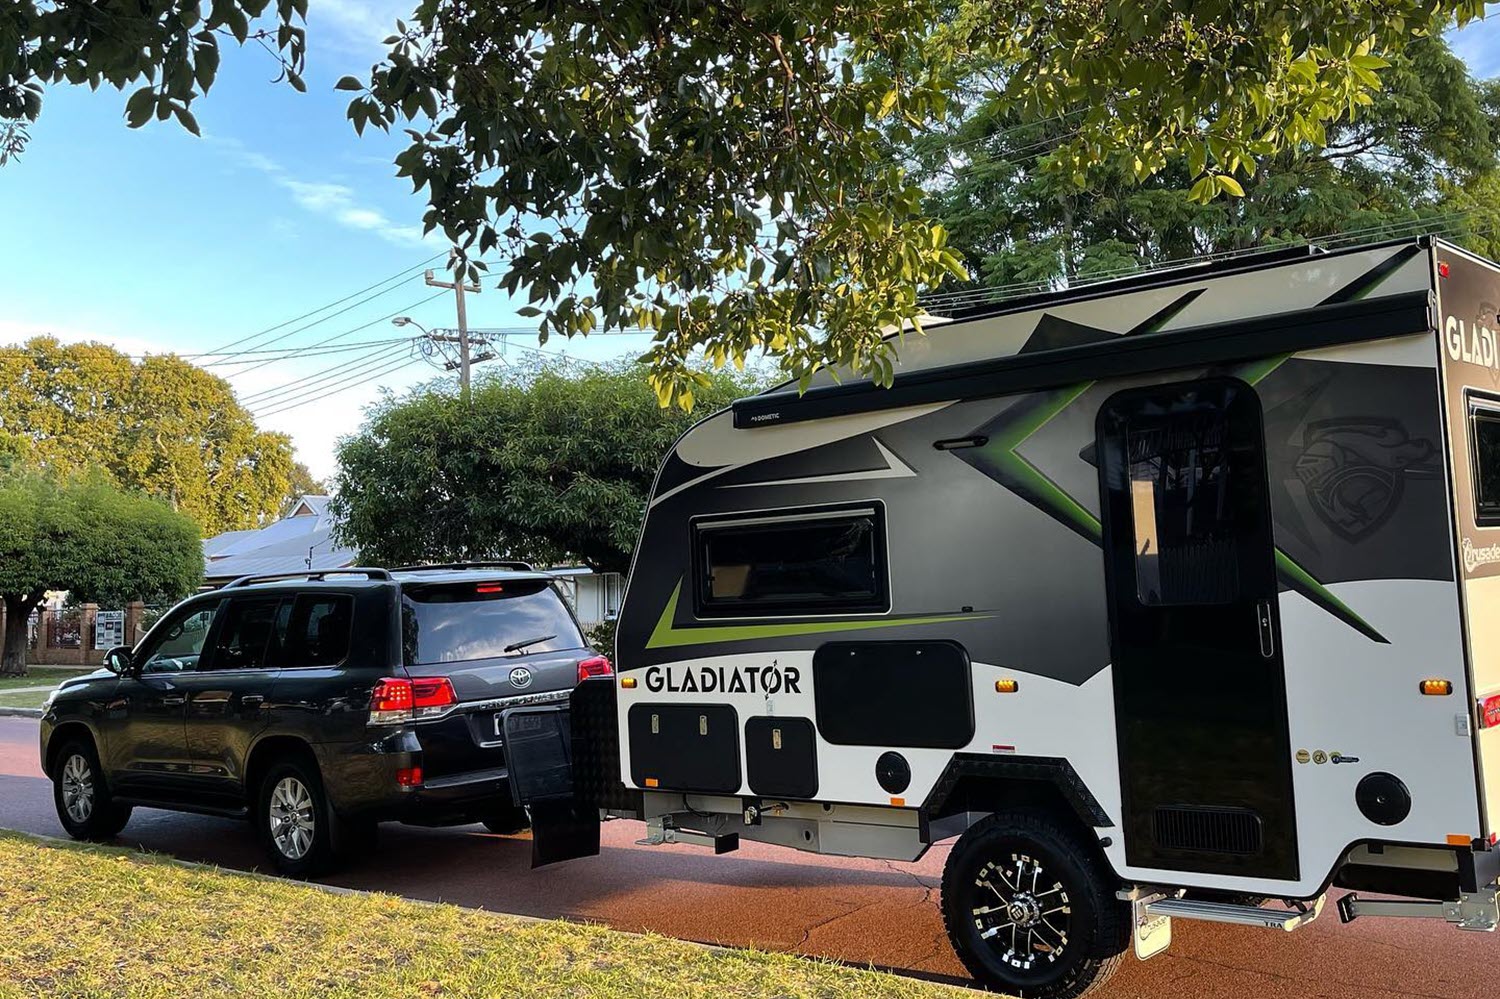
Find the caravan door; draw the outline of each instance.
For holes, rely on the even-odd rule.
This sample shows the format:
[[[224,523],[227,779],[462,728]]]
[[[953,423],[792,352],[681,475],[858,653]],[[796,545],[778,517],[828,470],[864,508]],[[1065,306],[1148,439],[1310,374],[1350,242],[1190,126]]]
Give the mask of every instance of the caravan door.
[[[1235,379],[1217,378],[1123,391],[1106,401],[1098,417],[1098,450],[1126,858],[1135,867],[1290,880],[1298,875],[1288,723],[1277,611],[1277,582],[1259,401],[1252,387]]]

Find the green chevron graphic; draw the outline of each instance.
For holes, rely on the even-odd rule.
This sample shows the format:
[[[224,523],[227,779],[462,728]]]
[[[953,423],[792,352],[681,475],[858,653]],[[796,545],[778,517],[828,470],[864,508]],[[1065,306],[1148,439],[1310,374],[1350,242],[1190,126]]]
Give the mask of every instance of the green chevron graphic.
[[[647,642],[646,649],[666,648],[807,635],[828,634],[905,626],[915,626],[987,619],[993,614],[967,614],[773,624],[678,627],[675,622],[682,584],[679,580]]]

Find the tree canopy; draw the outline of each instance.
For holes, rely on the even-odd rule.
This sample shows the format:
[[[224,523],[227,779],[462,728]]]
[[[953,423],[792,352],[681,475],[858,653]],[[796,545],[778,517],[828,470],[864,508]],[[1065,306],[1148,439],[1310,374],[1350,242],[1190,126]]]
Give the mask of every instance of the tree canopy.
[[[259,430],[225,381],[173,355],[152,355],[137,361],[103,344],[63,344],[50,337],[37,337],[20,346],[0,346],[0,463],[60,472],[101,468],[120,486],[158,497],[194,519],[206,534],[254,527],[277,515],[286,499],[293,470],[290,440],[285,435]]]
[[[1084,190],[1065,182],[1049,169],[1050,156],[1068,140],[1069,122],[1033,122],[991,98],[982,78],[969,90],[945,129],[917,140],[912,156],[914,172],[928,191],[926,210],[947,230],[974,283],[1014,293],[1082,278],[1113,275],[1145,265],[1276,244],[1347,239],[1368,241],[1418,231],[1441,231],[1490,256],[1500,251],[1500,80],[1476,81],[1439,35],[1420,39],[1394,58],[1373,103],[1354,120],[1329,125],[1323,146],[1299,143],[1261,161],[1254,176],[1244,178],[1245,197],[1198,203],[1185,196],[1194,178],[1185,154],[1170,158],[1165,169],[1141,181],[1129,170],[1096,168]]]
[[[634,363],[589,369],[570,375],[551,368],[512,370],[477,382],[467,403],[453,392],[421,390],[375,407],[359,433],[340,442],[333,509],[341,518],[337,535],[372,565],[514,557],[551,565],[576,559],[600,571],[625,571],[636,542],[647,496],[664,454],[695,419],[679,410],[659,407],[643,366]],[[712,411],[753,390],[746,380],[721,373],[710,376],[699,392],[699,403]]]
[[[1484,0],[1220,0],[1143,4],[1128,0],[872,0],[853,6],[825,0],[619,0],[615,3],[421,0],[410,22],[398,22],[387,57],[364,79],[345,77],[354,127],[411,127],[396,168],[427,196],[426,224],[454,241],[469,259],[499,249],[509,258],[499,284],[530,299],[543,336],[640,325],[658,331],[650,356],[658,399],[687,406],[708,385],[689,360],[700,348],[718,365],[764,348],[798,379],[833,364],[889,380],[894,344],[881,334],[920,313],[915,291],[965,273],[942,228],[923,215],[921,190],[888,150],[941,122],[953,95],[983,66],[988,100],[1027,121],[1066,123],[1046,166],[1058,182],[1085,189],[1101,167],[1145,179],[1185,163],[1184,186],[1199,203],[1241,192],[1258,165],[1301,145],[1325,146],[1329,128],[1369,107],[1386,66],[1413,40],[1484,14]],[[38,115],[46,85],[64,81],[137,87],[125,104],[129,125],[173,117],[194,131],[189,105],[214,81],[220,37],[256,38],[274,51],[289,84],[301,88],[303,0],[144,0],[135,3],[55,4],[24,0],[0,17],[0,119],[21,125]]]
[[[165,503],[121,490],[101,474],[65,476],[13,472],[0,477],[0,600],[4,604],[6,624],[0,675],[25,672],[26,619],[48,590],[67,590],[74,600],[119,606],[133,600],[173,601],[191,592],[202,580],[204,565],[198,526],[189,518],[172,510]]]

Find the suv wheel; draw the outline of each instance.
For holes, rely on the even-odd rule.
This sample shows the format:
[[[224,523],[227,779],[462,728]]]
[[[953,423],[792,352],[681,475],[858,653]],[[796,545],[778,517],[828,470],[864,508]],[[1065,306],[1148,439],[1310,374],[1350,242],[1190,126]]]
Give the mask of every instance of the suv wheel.
[[[518,833],[529,827],[530,821],[524,806],[511,806],[485,817],[481,820],[483,824],[490,832],[502,835],[508,835]]]
[[[289,759],[270,767],[261,783],[256,818],[256,824],[264,845],[278,869],[286,874],[299,877],[315,875],[329,869],[336,858],[332,846],[334,817],[329,805],[316,767],[301,760]]]
[[[1074,999],[1104,982],[1117,968],[1130,942],[1129,906],[1117,900],[1103,864],[1074,831],[1046,813],[1019,811],[997,813],[971,827],[956,844],[944,869],[941,906],[948,935],[963,964],[983,984],[1025,999]]]
[[[131,815],[131,807],[115,804],[104,783],[96,752],[91,744],[81,739],[65,744],[59,755],[54,778],[54,801],[59,820],[69,835],[76,839],[96,841],[113,838],[123,829]]]

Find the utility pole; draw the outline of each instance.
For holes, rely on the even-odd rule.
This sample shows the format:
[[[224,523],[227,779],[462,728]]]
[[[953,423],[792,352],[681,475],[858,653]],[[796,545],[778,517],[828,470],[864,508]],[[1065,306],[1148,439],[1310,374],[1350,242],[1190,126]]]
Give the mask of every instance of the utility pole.
[[[460,358],[459,364],[461,396],[467,400],[470,390],[470,371],[471,367],[470,344],[466,317],[465,292],[479,294],[482,288],[477,284],[466,285],[455,274],[452,282],[436,281],[433,269],[427,269],[424,280],[428,286],[452,290],[455,292],[458,330],[457,336]],[[433,339],[446,339],[439,336]]]

